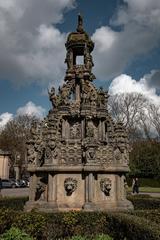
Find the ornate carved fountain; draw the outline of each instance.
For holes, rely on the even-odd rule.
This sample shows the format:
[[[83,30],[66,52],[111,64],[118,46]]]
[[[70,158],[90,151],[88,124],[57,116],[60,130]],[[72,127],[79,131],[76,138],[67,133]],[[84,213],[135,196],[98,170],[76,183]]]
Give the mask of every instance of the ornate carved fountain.
[[[78,16],[78,24],[77,31],[69,34],[66,44],[67,53],[65,61],[67,65],[67,69],[65,77],[65,83],[61,86],[57,95],[53,86],[49,93],[49,98],[52,104],[52,108],[49,112],[47,116],[41,124],[36,124],[31,128],[32,138],[27,142],[28,152],[28,170],[30,173],[30,187],[29,200],[25,207],[28,211],[34,208],[44,211],[83,210],[89,211],[102,210],[125,210],[133,208],[132,204],[126,200],[125,187],[125,175],[129,170],[128,166],[129,154],[129,147],[126,132],[121,123],[115,124],[112,119],[107,110],[108,93],[101,88],[97,90],[92,82],[95,77],[92,71],[93,63],[91,53],[95,45],[83,28],[83,21],[81,16]],[[84,60],[83,64],[77,65],[77,56],[82,56]]]

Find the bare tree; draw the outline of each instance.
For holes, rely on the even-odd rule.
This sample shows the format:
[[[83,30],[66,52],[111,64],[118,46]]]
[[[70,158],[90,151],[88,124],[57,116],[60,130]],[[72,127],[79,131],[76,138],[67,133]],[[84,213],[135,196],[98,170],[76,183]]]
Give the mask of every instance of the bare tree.
[[[11,165],[12,167],[15,163],[17,164],[21,167],[25,160],[26,152],[26,142],[27,140],[30,136],[30,129],[32,125],[33,121],[34,122],[39,120],[37,118],[33,116],[24,115],[20,115],[16,117],[8,122],[5,126],[0,133],[0,147],[2,150],[6,150],[10,152],[11,154]],[[17,160],[18,162],[15,161]]]
[[[148,113],[150,121],[152,126],[155,130],[158,136],[159,139],[160,137],[160,106],[154,105],[152,102],[148,107]]]
[[[142,125],[142,115],[143,117],[146,115],[148,103],[147,99],[141,94],[137,93],[125,93],[121,94],[118,94],[110,96],[109,101],[109,110],[116,121],[122,121],[124,125],[128,131],[129,135],[139,135],[141,131],[141,127],[140,122]]]

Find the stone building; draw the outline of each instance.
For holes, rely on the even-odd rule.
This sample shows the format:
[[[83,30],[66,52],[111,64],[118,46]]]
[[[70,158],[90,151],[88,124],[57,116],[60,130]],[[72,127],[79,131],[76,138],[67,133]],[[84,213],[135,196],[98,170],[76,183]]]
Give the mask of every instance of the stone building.
[[[53,86],[49,92],[49,98],[52,104],[52,108],[40,125],[34,124],[31,130],[32,134],[32,138],[27,142],[28,150],[28,170],[30,173],[30,187],[29,200],[25,207],[28,211],[34,208],[44,211],[56,211],[83,210],[87,211],[104,210],[125,210],[133,208],[132,204],[126,199],[125,186],[125,175],[129,170],[128,166],[129,154],[129,147],[126,132],[121,123],[114,123],[107,109],[108,93],[101,88],[97,89],[92,83],[95,77],[92,72],[93,62],[91,53],[95,45],[83,28],[83,19],[79,14],[78,19],[78,24],[76,32],[70,33],[65,44],[67,52],[65,61],[67,68],[63,85],[59,88],[57,94]],[[78,65],[77,60],[79,56],[83,57],[83,64]]]
[[[0,178],[4,179],[8,179],[9,177],[9,159],[10,161],[9,156],[10,156],[9,152],[5,151],[2,151],[0,148]]]

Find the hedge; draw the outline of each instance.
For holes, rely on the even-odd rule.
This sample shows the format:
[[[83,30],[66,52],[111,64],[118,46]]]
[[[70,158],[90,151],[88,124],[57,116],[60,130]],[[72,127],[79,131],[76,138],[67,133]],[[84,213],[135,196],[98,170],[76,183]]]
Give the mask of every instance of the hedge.
[[[118,213],[116,214],[111,214],[106,217],[107,219],[109,231],[109,234],[115,239],[122,240],[126,239],[127,240],[159,240],[160,238],[160,233],[159,226],[156,224],[154,224],[140,217],[134,216],[127,214],[123,213],[119,214]]]
[[[160,213],[159,209],[156,209],[152,210],[138,210],[130,212],[131,216],[132,215],[138,216],[144,218],[148,221],[153,222],[157,224],[159,224],[160,220]]]
[[[135,210],[142,209],[140,210],[145,209],[160,209],[160,198],[151,197],[148,195],[131,195],[126,198],[131,201],[133,203],[134,207]]]
[[[135,215],[124,213],[112,213],[108,214],[103,212],[76,212],[54,213],[51,214],[47,213],[30,212],[30,213],[8,209],[0,209],[0,234],[4,233],[4,232],[12,227],[15,227],[25,232],[30,236],[38,240],[70,239],[73,236],[80,236],[85,237],[88,239],[94,239],[96,235],[101,234],[109,234],[113,239],[120,240],[143,240],[160,240],[160,232],[158,224],[154,223]]]

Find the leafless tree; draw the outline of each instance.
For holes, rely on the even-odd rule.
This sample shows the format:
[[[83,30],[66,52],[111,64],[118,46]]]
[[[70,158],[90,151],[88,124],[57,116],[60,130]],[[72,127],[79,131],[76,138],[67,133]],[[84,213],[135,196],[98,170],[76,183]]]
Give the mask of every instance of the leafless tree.
[[[152,102],[150,105],[149,103],[148,110],[148,114],[150,121],[150,122],[152,126],[155,130],[157,134],[158,138],[160,138],[160,106],[154,105]]]
[[[111,95],[109,99],[109,110],[116,121],[122,121],[124,125],[128,131],[129,135],[136,135],[140,133],[141,131],[142,119],[144,119],[147,111],[148,102],[146,98],[141,94],[137,93],[125,93],[121,94]]]
[[[17,160],[16,164],[17,164],[21,167],[25,160],[26,152],[26,141],[30,136],[30,129],[32,125],[33,122],[38,121],[39,121],[36,117],[32,116],[24,115],[20,115],[9,121],[5,126],[0,133],[0,149],[9,151],[11,154],[11,166],[13,166],[14,165],[16,160]]]

